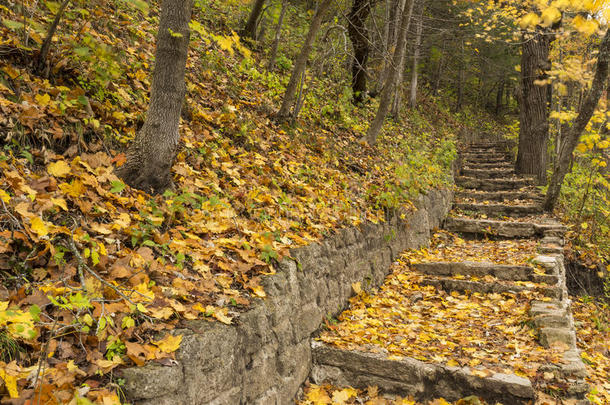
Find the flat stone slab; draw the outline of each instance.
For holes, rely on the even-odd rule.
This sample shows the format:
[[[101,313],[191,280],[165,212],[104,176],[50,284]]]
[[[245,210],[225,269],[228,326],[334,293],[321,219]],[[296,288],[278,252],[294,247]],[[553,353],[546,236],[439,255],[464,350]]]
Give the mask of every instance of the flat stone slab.
[[[453,207],[467,211],[474,211],[491,215],[520,216],[525,216],[538,214],[543,212],[541,205],[519,205],[497,204],[484,204],[462,203],[456,203]]]
[[[508,238],[530,238],[536,236],[536,229],[533,223],[527,222],[512,222],[489,220],[464,218],[448,217],[445,222],[444,228],[452,232],[468,233],[486,235],[490,235]]]
[[[445,221],[444,229],[453,232],[468,233],[493,236],[508,238],[531,238],[535,236],[552,236],[563,235],[566,230],[565,226],[558,224],[542,224],[530,222],[516,222],[482,219],[478,219],[455,217],[448,217]]]
[[[421,281],[421,285],[428,285],[448,291],[468,292],[485,294],[498,293],[516,293],[526,291],[537,291],[548,297],[557,298],[561,296],[561,292],[558,287],[544,286],[529,287],[527,286],[511,284],[505,284],[497,282],[487,282],[464,280],[445,278],[440,278],[436,279],[425,279]]]
[[[320,383],[326,380],[338,385],[348,385],[359,388],[370,386],[377,386],[384,392],[413,397],[418,401],[425,401],[440,397],[453,401],[472,395],[479,396],[490,403],[519,404],[526,404],[536,396],[530,380],[514,375],[498,373],[485,377],[473,374],[472,369],[425,363],[408,357],[390,360],[381,354],[342,350],[315,341],[311,343],[314,368],[311,373],[315,383]]]
[[[503,201],[526,200],[531,200],[541,202],[544,198],[539,192],[521,191],[507,191],[485,192],[470,192],[458,191],[455,196],[458,198],[470,198],[477,201]]]
[[[489,275],[501,280],[512,281],[529,281],[540,280],[532,267],[528,266],[505,265],[488,262],[475,262],[465,261],[463,262],[440,262],[418,263],[413,266],[420,272],[428,275],[445,276],[453,276],[460,275],[478,277],[483,277]],[[545,282],[552,284],[557,281],[557,277],[549,274],[550,278],[544,278]]]
[[[511,169],[515,166],[513,163],[506,161],[500,161],[502,162],[488,163],[484,163],[464,162],[463,166],[472,169]]]
[[[461,170],[461,173],[463,176],[480,178],[492,178],[505,177],[510,176],[515,174],[514,170],[509,168],[494,168],[484,169],[466,168]]]
[[[500,191],[517,190],[526,187],[530,187],[534,186],[534,181],[529,178],[506,178],[484,179],[475,178],[473,177],[460,176],[455,179],[456,185],[457,185],[463,188],[471,189],[475,189],[483,191]]]

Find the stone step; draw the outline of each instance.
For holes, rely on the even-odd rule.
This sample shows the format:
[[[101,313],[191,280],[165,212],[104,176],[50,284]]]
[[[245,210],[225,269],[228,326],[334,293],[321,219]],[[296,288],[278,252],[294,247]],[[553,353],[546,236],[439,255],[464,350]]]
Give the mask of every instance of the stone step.
[[[450,278],[424,278],[419,284],[433,286],[448,292],[452,291],[478,293],[482,294],[503,293],[517,293],[525,291],[537,291],[543,294],[547,297],[554,298],[561,298],[562,290],[556,286],[544,286],[540,285],[532,286],[528,286],[511,283],[475,281]]]
[[[485,169],[507,169],[514,168],[514,164],[509,161],[501,161],[503,162],[489,163],[474,163],[464,162],[464,168],[484,170]]]
[[[456,401],[467,396],[476,395],[489,403],[520,404],[532,403],[536,394],[529,379],[510,374],[495,373],[485,377],[476,375],[470,367],[454,367],[438,364],[431,364],[407,357],[388,359],[386,354],[338,349],[322,343],[313,341],[312,346],[313,369],[311,375],[314,383],[320,384],[326,381],[341,385],[348,385],[358,388],[365,388],[369,386],[377,386],[381,391],[394,393],[403,396],[412,396],[416,401],[425,402],[440,397],[450,401]]]
[[[497,154],[463,154],[460,159],[465,162],[491,163],[498,162],[506,162],[510,161],[508,156],[501,155]]]
[[[542,202],[544,196],[536,190],[534,191],[506,191],[484,192],[462,191],[458,191],[454,194],[456,198],[466,198],[478,201],[505,201],[526,200],[530,200],[538,202]]]
[[[482,169],[468,168],[464,168],[460,171],[462,176],[479,178],[479,179],[488,178],[500,178],[510,176],[515,174],[514,169],[510,168],[494,168]]]
[[[455,203],[454,208],[465,211],[472,211],[489,215],[518,216],[527,216],[542,213],[542,209],[541,205],[521,205],[499,204],[485,204],[463,203]]]
[[[558,281],[557,275],[551,274],[536,274],[533,268],[529,266],[507,265],[497,264],[489,262],[473,262],[465,261],[463,262],[436,262],[420,263],[414,264],[415,269],[420,272],[428,275],[441,276],[455,276],[459,275],[477,277],[492,276],[498,280],[511,281],[529,281],[537,283],[543,282],[554,286]]]
[[[530,222],[516,222],[456,217],[449,217],[445,220],[444,229],[449,231],[462,233],[492,236],[506,238],[531,238],[535,236],[539,236],[544,237],[548,236],[555,237],[563,237],[566,231],[565,225],[557,224],[541,224]]]
[[[527,187],[533,187],[535,183],[533,179],[529,178],[506,178],[484,179],[480,179],[472,177],[462,176],[458,176],[455,180],[456,185],[468,189],[475,189],[483,191],[501,191],[518,190]]]

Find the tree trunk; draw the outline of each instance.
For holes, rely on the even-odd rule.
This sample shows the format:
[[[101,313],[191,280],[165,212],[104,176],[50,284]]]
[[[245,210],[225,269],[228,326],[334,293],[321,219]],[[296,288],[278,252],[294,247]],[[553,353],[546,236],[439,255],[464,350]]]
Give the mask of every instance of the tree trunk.
[[[289,117],[295,100],[296,92],[299,82],[306,68],[307,61],[317,34],[321,25],[323,17],[331,2],[322,0],[318,6],[311,23],[305,40],[299,55],[296,60],[291,76],[284,95],[283,101],[277,116],[278,119],[283,120]]]
[[[505,85],[505,80],[506,79],[502,78],[499,83],[497,91],[496,98],[495,115],[498,116],[500,115],[502,108],[502,103]]]
[[[64,0],[60,6],[51,25],[50,25],[45,38],[41,47],[36,66],[36,73],[41,74],[45,69],[48,55],[54,34],[67,6],[70,2],[70,0]]]
[[[282,0],[282,6],[275,33],[274,40],[270,54],[270,56],[267,67],[268,70],[274,70],[275,62],[277,57],[277,53],[281,36],[281,30],[283,23],[283,21],[288,4],[288,0]]]
[[[463,40],[461,40],[460,55],[461,59],[459,65],[458,79],[457,90],[456,102],[454,111],[456,112],[461,111],[463,102],[464,94],[465,75],[464,62],[464,51]]]
[[[597,64],[595,74],[591,88],[584,99],[583,103],[578,115],[570,128],[564,133],[564,137],[557,162],[547,193],[544,205],[545,211],[552,211],[556,204],[560,193],[563,181],[570,168],[570,164],[574,150],[578,144],[580,136],[586,127],[594,111],[603,92],[608,78],[610,55],[610,28],[605,34],[600,45]]]
[[[400,61],[400,49],[405,46],[408,22],[408,12],[403,10],[401,17],[401,21],[395,48],[393,53],[392,60],[386,67],[389,71],[381,94],[380,103],[376,115],[367,132],[366,137],[367,143],[372,146],[376,144],[378,135],[382,127],[390,107],[392,96],[398,75],[398,69],[396,69]]]
[[[390,114],[393,118],[398,120],[402,101],[402,88],[404,73],[406,58],[407,43],[406,40],[404,45],[400,50],[400,60],[399,64],[396,68],[398,69],[398,76],[396,80],[396,85],[394,89],[394,95],[391,109]],[[406,30],[408,34],[412,19],[413,11],[416,0],[411,0],[408,9],[408,22]],[[423,0],[419,1],[423,4]]]
[[[379,77],[375,92],[376,94],[383,92],[383,87],[387,82],[387,78],[390,71],[389,66],[392,66],[392,55],[393,51],[396,47],[397,33],[399,29],[400,19],[406,3],[406,0],[390,0],[386,1],[388,9],[386,14],[387,22],[385,28],[385,42],[383,52],[382,68]]]
[[[419,14],[417,23],[416,36],[414,48],[413,62],[412,69],[412,74],[410,86],[410,94],[409,105],[411,108],[415,108],[417,101],[418,73],[418,66],[421,47],[423,26],[423,4],[422,4]]]
[[[159,193],[172,185],[171,169],[175,156],[179,139],[178,127],[186,89],[185,82],[185,74],[190,32],[189,25],[191,18],[192,0],[163,0],[161,4],[161,12],[155,57],[155,65],[152,80],[150,101],[144,124],[127,152],[125,164],[117,170],[118,174],[131,186],[148,192]]]
[[[546,71],[550,68],[549,57],[550,40],[550,33],[536,33],[532,38],[524,40],[522,47],[521,68],[521,84],[520,129],[517,161],[516,162],[516,173],[536,176],[538,184],[544,184],[546,180],[547,156],[547,149],[549,134],[549,110],[546,85],[537,85],[534,81],[547,79]]]
[[[371,0],[353,0],[352,8],[348,16],[348,34],[353,46],[354,54],[351,70],[352,70],[352,83],[353,99],[354,103],[358,104],[362,102],[366,95],[367,81],[367,74],[366,69],[369,53],[369,45],[370,41],[368,31],[366,26],[366,22],[371,10]]]
[[[262,12],[265,0],[255,0],[251,11],[248,19],[244,27],[240,32],[242,36],[250,38],[254,40],[256,37],[258,20]]]

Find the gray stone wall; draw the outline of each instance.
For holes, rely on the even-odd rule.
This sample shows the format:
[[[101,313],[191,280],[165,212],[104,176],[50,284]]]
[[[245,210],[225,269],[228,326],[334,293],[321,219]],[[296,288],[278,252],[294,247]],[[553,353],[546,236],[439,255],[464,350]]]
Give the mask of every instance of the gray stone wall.
[[[258,300],[248,312],[241,314],[235,326],[198,320],[190,323],[188,329],[174,331],[184,336],[176,357],[178,363],[173,366],[150,365],[122,370],[126,381],[125,390],[129,397],[137,403],[150,405],[175,404],[290,404],[310,372],[312,363],[310,337],[320,326],[326,317],[335,316],[345,307],[352,292],[351,284],[359,281],[366,290],[381,285],[389,270],[390,263],[404,250],[428,244],[431,229],[440,226],[451,205],[452,191],[432,191],[416,201],[417,210],[402,218],[397,214],[390,215],[386,222],[379,224],[366,223],[357,228],[342,229],[322,242],[295,249],[291,253],[292,259],[283,259],[276,274],[264,278],[264,286],[269,298]]]

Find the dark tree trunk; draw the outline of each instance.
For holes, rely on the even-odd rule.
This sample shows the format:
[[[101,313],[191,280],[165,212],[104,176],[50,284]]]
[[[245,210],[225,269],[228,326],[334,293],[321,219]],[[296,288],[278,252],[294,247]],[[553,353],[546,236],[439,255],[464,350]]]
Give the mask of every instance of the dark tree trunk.
[[[185,92],[185,72],[189,41],[189,23],[191,19],[192,0],[163,0],[161,4],[161,12],[155,57],[155,65],[152,80],[150,101],[144,124],[127,152],[126,163],[118,169],[118,175],[131,186],[148,192],[159,193],[172,185],[171,169],[175,156],[179,139],[178,129]]]
[[[252,39],[256,39],[258,20],[262,12],[265,0],[255,0],[253,5],[247,21],[244,27],[241,31],[241,35]]]
[[[410,86],[410,92],[409,105],[412,109],[416,107],[417,99],[418,77],[418,67],[421,48],[422,37],[423,27],[423,3],[422,5],[418,17],[414,50],[412,70],[412,74]]]
[[[366,137],[367,143],[372,146],[376,144],[378,135],[382,127],[391,105],[392,96],[398,75],[398,71],[395,67],[399,65],[400,59],[400,48],[405,46],[407,34],[408,18],[408,13],[405,9],[401,16],[401,21],[395,48],[392,57],[392,62],[385,67],[389,70],[381,95],[380,102],[376,115],[367,132]]]
[[[533,37],[525,39],[522,46],[521,69],[520,125],[518,152],[516,164],[516,173],[535,176],[539,184],[544,184],[546,180],[547,156],[547,148],[549,136],[549,110],[547,85],[538,85],[534,83],[538,80],[547,80],[546,72],[550,68],[549,53],[551,38],[550,34],[546,32],[538,32]]]
[[[366,96],[367,82],[367,74],[366,69],[369,53],[369,47],[370,41],[366,22],[371,10],[371,0],[353,0],[352,8],[348,16],[348,34],[353,45],[354,55],[351,68],[352,72],[352,81],[353,101],[357,104],[362,102]]]
[[[495,112],[496,116],[499,116],[502,110],[502,103],[505,85],[505,80],[503,77],[499,83],[496,95],[496,101]]]
[[[385,84],[387,83],[387,77],[390,71],[388,67],[392,65],[392,52],[396,45],[397,33],[399,29],[400,19],[406,3],[406,0],[387,0],[387,6],[385,32],[385,40],[383,52],[383,59],[382,68],[380,72],[375,92],[377,94],[381,93]]]
[[[47,59],[53,37],[66,8],[70,2],[70,0],[64,0],[60,6],[57,12],[53,21],[49,27],[45,38],[42,44],[35,69],[38,74],[41,74],[45,69],[47,63]]]
[[[281,31],[285,14],[288,4],[288,0],[282,0],[282,6],[275,33],[274,38],[274,42],[273,42],[267,67],[268,70],[273,70],[275,66],[275,62],[277,57],[277,53],[281,36]]]
[[[562,184],[566,174],[569,172],[572,159],[573,152],[578,144],[580,136],[586,127],[594,111],[603,92],[608,78],[610,55],[610,30],[607,30],[603,39],[600,45],[597,64],[595,74],[591,88],[585,97],[578,115],[572,125],[566,132],[560,150],[556,165],[547,193],[544,205],[545,211],[552,211],[555,206],[560,194]]]
[[[456,99],[455,112],[461,111],[463,102],[464,94],[465,74],[464,63],[464,50],[463,41],[462,39],[460,49],[460,55],[461,59],[459,63],[458,81],[457,88],[457,94]]]
[[[330,1],[322,0],[319,4],[311,22],[307,35],[299,55],[296,60],[291,76],[284,95],[283,101],[277,116],[278,119],[283,120],[290,117],[292,108],[294,104],[297,89],[300,81],[306,68],[307,61],[311,52],[318,31],[320,27],[325,13],[330,5]]]

